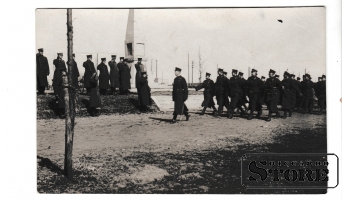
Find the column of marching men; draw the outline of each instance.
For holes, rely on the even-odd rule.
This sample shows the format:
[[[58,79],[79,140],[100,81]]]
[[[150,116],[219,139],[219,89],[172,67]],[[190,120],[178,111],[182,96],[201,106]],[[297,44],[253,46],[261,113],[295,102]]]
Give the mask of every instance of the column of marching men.
[[[80,75],[75,59],[75,55],[73,52],[72,81],[68,86],[75,88],[78,93],[79,89],[79,82],[83,83],[86,93],[90,97],[89,109],[92,116],[98,116],[101,111],[101,100],[100,95],[106,95],[108,89],[110,89],[112,96],[117,94],[117,88],[119,88],[119,95],[125,95],[130,93],[131,86],[130,82],[131,76],[131,71],[126,59],[124,57],[120,57],[120,61],[116,63],[116,55],[112,55],[108,65],[110,68],[109,73],[106,63],[106,58],[101,58],[101,62],[96,69],[92,60],[92,55],[87,55],[87,59],[83,64],[85,71],[83,77],[80,81],[78,79]],[[52,86],[53,86],[58,114],[61,118],[65,118],[64,86],[62,77],[67,75],[67,69],[65,61],[63,59],[63,53],[57,53],[57,58],[52,61],[55,67]],[[136,70],[135,83],[137,89],[138,99],[138,105],[141,110],[146,110],[147,106],[151,105],[150,90],[148,83],[147,74],[145,70],[145,66],[142,63],[142,58],[138,58],[138,62],[135,65]],[[49,66],[47,58],[43,54],[44,50],[41,47],[36,55],[37,71],[37,89],[39,95],[45,94],[45,89],[48,85],[47,77],[50,73]]]

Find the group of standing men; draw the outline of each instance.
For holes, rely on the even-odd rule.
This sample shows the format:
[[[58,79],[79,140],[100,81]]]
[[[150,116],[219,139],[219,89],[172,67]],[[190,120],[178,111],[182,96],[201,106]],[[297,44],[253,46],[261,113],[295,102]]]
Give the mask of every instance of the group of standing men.
[[[120,62],[116,64],[116,55],[111,55],[111,61],[107,62],[110,68],[110,72],[107,71],[106,58],[101,58],[101,63],[97,66],[97,71],[92,61],[92,55],[87,55],[87,60],[82,64],[85,69],[83,78],[81,81],[86,89],[87,93],[90,97],[90,102],[89,107],[91,115],[95,116],[99,115],[101,108],[101,103],[100,94],[106,95],[106,91],[110,88],[111,90],[111,94],[116,94],[116,88],[119,88],[120,94],[127,94],[131,88],[130,82],[131,76],[130,71],[130,67],[128,66],[124,57],[120,57]],[[78,79],[80,75],[75,58],[75,54],[73,54],[72,69],[72,84],[65,86],[63,83],[63,76],[67,76],[67,69],[65,61],[63,59],[63,53],[57,53],[57,57],[53,62],[55,69],[53,79],[53,86],[58,114],[61,118],[65,118],[64,88],[69,87],[73,88],[77,91],[79,88],[79,83]],[[147,75],[141,59],[140,57],[135,67],[137,71],[136,76],[136,86],[138,93],[138,102],[142,109],[146,109],[146,106],[151,104],[150,95],[150,89],[148,85]],[[45,94],[45,89],[48,85],[47,77],[50,73],[49,66],[47,58],[43,54],[44,50],[41,47],[36,55],[37,71],[37,89],[39,95]]]

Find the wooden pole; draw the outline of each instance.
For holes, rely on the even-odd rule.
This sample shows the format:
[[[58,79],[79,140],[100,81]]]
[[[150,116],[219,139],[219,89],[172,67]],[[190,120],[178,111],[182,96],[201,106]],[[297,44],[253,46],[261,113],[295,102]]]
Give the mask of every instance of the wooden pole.
[[[73,141],[74,131],[75,109],[75,89],[71,87],[73,74],[72,75],[73,57],[73,36],[72,13],[72,9],[67,9],[67,30],[68,52],[68,77],[63,75],[63,82],[65,87],[64,92],[65,90],[65,113],[66,117],[65,122],[65,149],[64,170],[64,174],[68,179],[72,179],[73,175],[72,166],[72,159]]]
[[[190,81],[190,74],[189,61],[189,52],[188,54],[188,81]]]
[[[193,74],[194,62],[192,60],[192,86],[193,84]]]

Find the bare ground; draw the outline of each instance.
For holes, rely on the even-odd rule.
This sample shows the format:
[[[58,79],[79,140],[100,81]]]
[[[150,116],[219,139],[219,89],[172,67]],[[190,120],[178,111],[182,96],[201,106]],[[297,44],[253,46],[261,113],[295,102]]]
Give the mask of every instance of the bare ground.
[[[183,121],[170,125],[171,113],[151,113],[129,114],[117,114],[103,115],[94,118],[87,116],[76,118],[73,153],[74,169],[74,181],[67,181],[63,175],[64,145],[64,120],[58,119],[43,119],[37,120],[37,161],[38,177],[37,187],[39,193],[232,193],[325,193],[325,190],[254,190],[244,190],[240,183],[240,158],[243,154],[253,152],[304,153],[325,153],[327,148],[326,121],[326,115],[304,114],[295,113],[292,118],[282,119],[274,119],[270,122],[259,119],[249,121],[244,118],[237,117],[231,120],[224,117],[215,118],[211,115],[201,116],[195,113],[191,114],[190,121]],[[265,117],[268,112],[264,110]]]

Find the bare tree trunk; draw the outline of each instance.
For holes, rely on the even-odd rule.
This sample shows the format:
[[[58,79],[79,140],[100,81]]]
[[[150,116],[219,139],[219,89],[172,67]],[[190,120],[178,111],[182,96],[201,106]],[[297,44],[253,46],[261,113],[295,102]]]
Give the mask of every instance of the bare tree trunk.
[[[66,75],[63,79],[65,87],[65,112],[66,116],[65,123],[66,128],[65,131],[65,149],[64,172],[65,176],[69,179],[72,179],[73,175],[72,166],[73,165],[72,160],[73,141],[74,133],[75,108],[75,88],[72,87],[73,73],[72,67],[73,65],[73,36],[72,13],[72,9],[67,9],[67,29],[68,51],[68,78]]]

